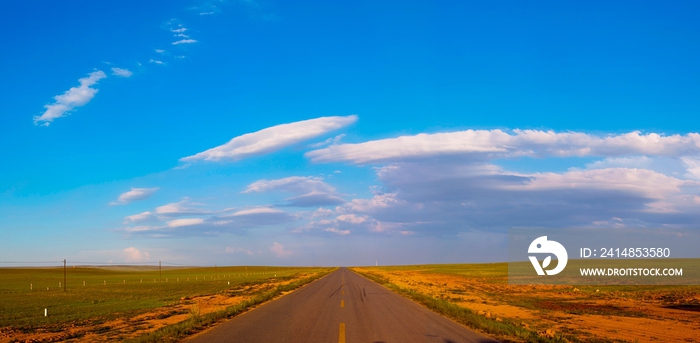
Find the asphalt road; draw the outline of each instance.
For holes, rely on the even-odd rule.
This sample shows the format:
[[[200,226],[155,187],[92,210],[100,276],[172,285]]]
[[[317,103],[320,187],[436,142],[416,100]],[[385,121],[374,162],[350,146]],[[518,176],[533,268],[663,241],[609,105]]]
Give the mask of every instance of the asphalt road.
[[[345,268],[341,269],[296,291],[228,321],[187,340],[188,343],[205,342],[243,342],[247,343],[266,342],[326,342],[353,343],[357,342],[388,343],[393,342],[400,343],[423,342],[438,343],[477,342],[482,343],[495,341],[482,336],[390,291],[376,283],[354,273]]]

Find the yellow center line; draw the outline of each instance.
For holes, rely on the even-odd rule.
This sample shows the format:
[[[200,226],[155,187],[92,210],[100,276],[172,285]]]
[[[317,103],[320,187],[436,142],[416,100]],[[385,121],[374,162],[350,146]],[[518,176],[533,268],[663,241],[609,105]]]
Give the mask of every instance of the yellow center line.
[[[339,343],[344,343],[346,342],[345,335],[345,323],[340,323],[339,332]]]
[[[340,307],[343,308],[344,308],[344,300],[341,300]]]
[[[344,291],[341,291],[341,294],[344,295]]]

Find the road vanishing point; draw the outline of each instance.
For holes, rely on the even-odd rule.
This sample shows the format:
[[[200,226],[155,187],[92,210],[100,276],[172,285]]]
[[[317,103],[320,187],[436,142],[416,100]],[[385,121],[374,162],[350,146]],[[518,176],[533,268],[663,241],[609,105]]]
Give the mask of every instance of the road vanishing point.
[[[263,305],[258,308],[231,319],[191,338],[185,342],[194,343],[243,342],[247,343],[268,342],[306,343],[310,342],[349,343],[361,342],[376,343],[477,343],[498,342],[470,330],[419,305],[393,292],[374,282],[344,268],[340,268],[327,276],[311,283],[287,295]]]

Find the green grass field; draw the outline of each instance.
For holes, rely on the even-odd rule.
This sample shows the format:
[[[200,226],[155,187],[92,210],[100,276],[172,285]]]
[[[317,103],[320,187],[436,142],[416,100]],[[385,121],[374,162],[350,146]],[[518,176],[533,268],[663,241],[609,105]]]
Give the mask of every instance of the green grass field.
[[[104,268],[78,267],[67,269],[67,289],[63,289],[63,268],[0,268],[0,327],[9,327],[30,329],[45,326],[59,326],[68,322],[95,321],[104,321],[115,317],[135,315],[146,310],[171,304],[182,298],[216,293],[244,284],[254,284],[277,280],[283,280],[302,272],[319,272],[329,268],[240,267],[176,268],[163,268],[161,276],[157,267],[114,267]],[[44,309],[48,309],[48,316],[44,317]]]

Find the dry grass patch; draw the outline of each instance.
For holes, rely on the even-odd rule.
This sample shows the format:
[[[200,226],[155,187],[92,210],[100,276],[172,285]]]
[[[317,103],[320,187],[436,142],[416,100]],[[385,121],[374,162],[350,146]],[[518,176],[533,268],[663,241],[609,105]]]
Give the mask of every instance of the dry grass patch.
[[[700,298],[700,286],[589,286],[511,285],[507,284],[507,264],[482,264],[477,265],[437,265],[352,268],[358,272],[375,276],[399,288],[413,291],[431,298],[448,302],[496,322],[511,323],[531,330],[544,337],[553,337],[571,341],[594,342],[700,342],[700,313],[697,306]],[[527,337],[510,337],[506,335],[499,337],[515,341],[533,340]]]

